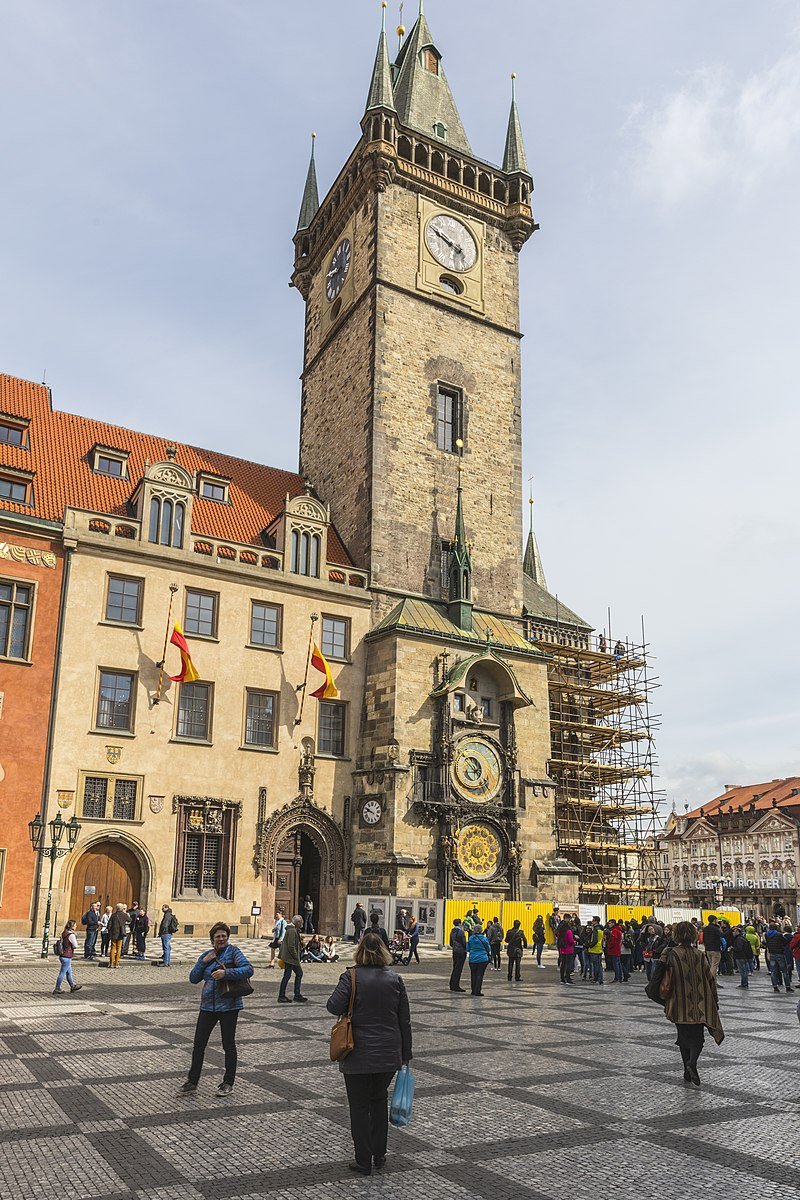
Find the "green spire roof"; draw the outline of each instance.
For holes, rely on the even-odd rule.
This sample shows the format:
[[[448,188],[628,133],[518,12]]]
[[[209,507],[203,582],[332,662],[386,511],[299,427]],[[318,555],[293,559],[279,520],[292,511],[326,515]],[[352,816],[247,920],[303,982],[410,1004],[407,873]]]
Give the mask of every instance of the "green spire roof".
[[[530,579],[547,591],[547,585],[542,563],[535,535],[532,528],[529,532],[523,562],[523,571]]]
[[[450,547],[448,569],[448,610],[450,618],[458,627],[467,631],[472,630],[472,566],[469,548],[467,541],[463,513],[462,490],[462,465],[459,459],[458,470],[457,505],[454,537]]]
[[[529,171],[515,95],[515,76],[512,74],[512,99],[507,132],[503,162],[503,170],[508,173],[515,173],[520,172],[529,175]]]
[[[472,155],[472,151],[458,113],[453,96],[441,66],[441,56],[436,48],[421,5],[419,18],[403,44],[395,64],[395,81],[394,90],[395,106],[401,125],[429,136],[435,136],[434,126],[440,123],[446,128],[446,140],[455,150]],[[433,50],[437,61],[437,73],[427,69],[423,61],[423,52],[427,49]]]
[[[366,111],[376,108],[395,110],[395,102],[392,78],[392,68],[390,63],[385,26],[385,16],[386,10],[384,5],[382,12],[382,25],[366,108]]]
[[[318,210],[320,205],[314,152],[316,135],[312,134],[311,156],[303,194],[296,232],[298,233],[309,228],[312,221]]]

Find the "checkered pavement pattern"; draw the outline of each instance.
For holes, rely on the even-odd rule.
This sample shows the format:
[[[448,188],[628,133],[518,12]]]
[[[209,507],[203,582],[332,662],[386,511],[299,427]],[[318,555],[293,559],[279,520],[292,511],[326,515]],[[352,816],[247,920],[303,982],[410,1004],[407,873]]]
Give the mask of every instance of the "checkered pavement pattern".
[[[198,996],[185,973],[123,969],[111,972],[76,964],[82,992],[53,998],[52,981],[39,967],[5,967],[0,973],[0,1200],[89,1200],[330,1200],[362,1194],[394,1200],[467,1197],[489,1200],[590,1200],[632,1192],[646,1200],[719,1193],[785,1198],[800,1168],[796,996],[773,994],[765,972],[745,993],[728,978],[721,994],[726,1040],[718,1049],[710,1040],[700,1061],[701,1089],[684,1083],[673,1029],[644,994],[642,976],[620,986],[560,985],[552,962],[541,972],[526,957],[522,983],[508,983],[504,971],[486,975],[483,999],[448,992],[446,958],[432,957],[404,970],[411,1003],[418,1088],[409,1130],[391,1130],[386,1170],[367,1179],[347,1170],[352,1151],[343,1083],[328,1055],[329,1018],[324,1006],[339,974],[338,966],[310,966],[303,983],[308,1005],[277,1005],[278,972],[258,971],[239,1026],[239,1074],[231,1098],[214,1096],[224,1063],[218,1035],[212,1036],[198,1093],[187,1098],[176,1095],[188,1067]]]
[[[41,939],[23,938],[0,938],[0,965],[22,965],[28,963],[36,966],[40,961]],[[206,937],[174,937],[172,944],[172,960],[193,964],[199,955],[209,949],[209,941]],[[269,939],[235,939],[253,964],[266,965],[270,959]],[[151,962],[161,958],[161,943],[157,936],[150,936],[146,941],[147,961]],[[77,958],[82,958],[84,930],[78,930],[78,947]],[[61,931],[60,927],[50,938],[50,956],[56,939]],[[343,942],[344,952],[350,943]],[[98,939],[97,950],[99,956],[100,944]],[[341,943],[337,948],[341,950]]]

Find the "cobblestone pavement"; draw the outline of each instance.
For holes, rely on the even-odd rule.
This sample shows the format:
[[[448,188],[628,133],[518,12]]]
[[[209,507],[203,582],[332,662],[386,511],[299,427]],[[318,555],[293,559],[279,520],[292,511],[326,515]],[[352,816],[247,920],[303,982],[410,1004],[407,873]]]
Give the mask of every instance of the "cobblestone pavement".
[[[433,955],[406,972],[414,1027],[417,1091],[410,1129],[391,1132],[387,1169],[365,1180],[347,1169],[351,1149],[343,1084],[328,1056],[329,1017],[323,1008],[340,968],[309,967],[304,983],[309,1005],[277,1006],[277,971],[259,970],[239,1028],[240,1069],[232,1099],[219,1100],[212,1093],[223,1072],[219,1038],[212,1038],[199,1091],[186,1099],[175,1094],[186,1073],[199,993],[186,982],[186,967],[168,972],[126,965],[115,973],[77,962],[81,993],[51,996],[54,970],[9,966],[0,971],[0,1200],[49,1200],[66,1196],[106,1200],[292,1200],[359,1196],[560,1200],[564,1194],[585,1200],[631,1193],[645,1200],[675,1200],[704,1193],[785,1197],[798,1177],[798,1026],[794,996],[773,994],[764,971],[745,994],[729,978],[721,995],[727,1038],[718,1050],[709,1042],[700,1063],[703,1087],[684,1085],[671,1025],[644,995],[641,976],[621,986],[559,985],[553,960],[540,972],[526,958],[522,984],[509,984],[504,973],[487,973],[484,999],[448,993],[446,957]]]

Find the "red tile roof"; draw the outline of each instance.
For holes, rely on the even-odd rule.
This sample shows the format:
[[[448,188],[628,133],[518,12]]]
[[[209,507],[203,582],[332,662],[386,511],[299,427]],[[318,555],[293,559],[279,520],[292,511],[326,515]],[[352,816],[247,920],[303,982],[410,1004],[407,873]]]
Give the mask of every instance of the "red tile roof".
[[[712,816],[722,811],[727,811],[730,805],[735,812],[740,805],[746,809],[754,802],[757,811],[771,809],[774,800],[778,801],[775,807],[789,811],[791,815],[800,817],[800,777],[790,777],[783,779],[776,779],[765,783],[745,785],[729,785],[724,793],[702,805],[703,815]],[[682,819],[700,817],[700,806],[691,812],[681,815]]]
[[[107,423],[52,409],[50,390],[46,386],[0,374],[0,412],[30,419],[29,436],[30,450],[0,443],[0,466],[34,472],[33,507],[0,500],[2,508],[61,522],[67,506],[116,515],[128,515],[127,503],[143,473],[146,462],[166,461],[169,439],[143,434]],[[230,506],[195,496],[192,508],[192,532],[239,543],[264,545],[260,534],[283,509],[287,492],[291,498],[305,492],[303,478],[297,474],[176,442],[176,461],[190,472],[206,472],[230,480]],[[129,452],[126,480],[99,474],[92,471],[90,451],[96,444]],[[332,527],[328,539],[328,561],[343,565],[353,565],[349,555]]]

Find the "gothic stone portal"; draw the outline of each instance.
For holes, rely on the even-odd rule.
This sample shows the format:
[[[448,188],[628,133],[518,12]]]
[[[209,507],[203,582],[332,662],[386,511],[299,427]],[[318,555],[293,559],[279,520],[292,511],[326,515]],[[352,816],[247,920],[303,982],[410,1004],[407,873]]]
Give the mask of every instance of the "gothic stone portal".
[[[345,841],[341,827],[324,811],[309,801],[301,800],[287,806],[267,820],[259,843],[259,858],[263,873],[262,900],[262,931],[270,933],[276,905],[281,905],[289,919],[296,914],[303,915],[302,904],[306,895],[310,895],[314,905],[314,926],[320,933],[339,935],[342,928],[347,886]]]

